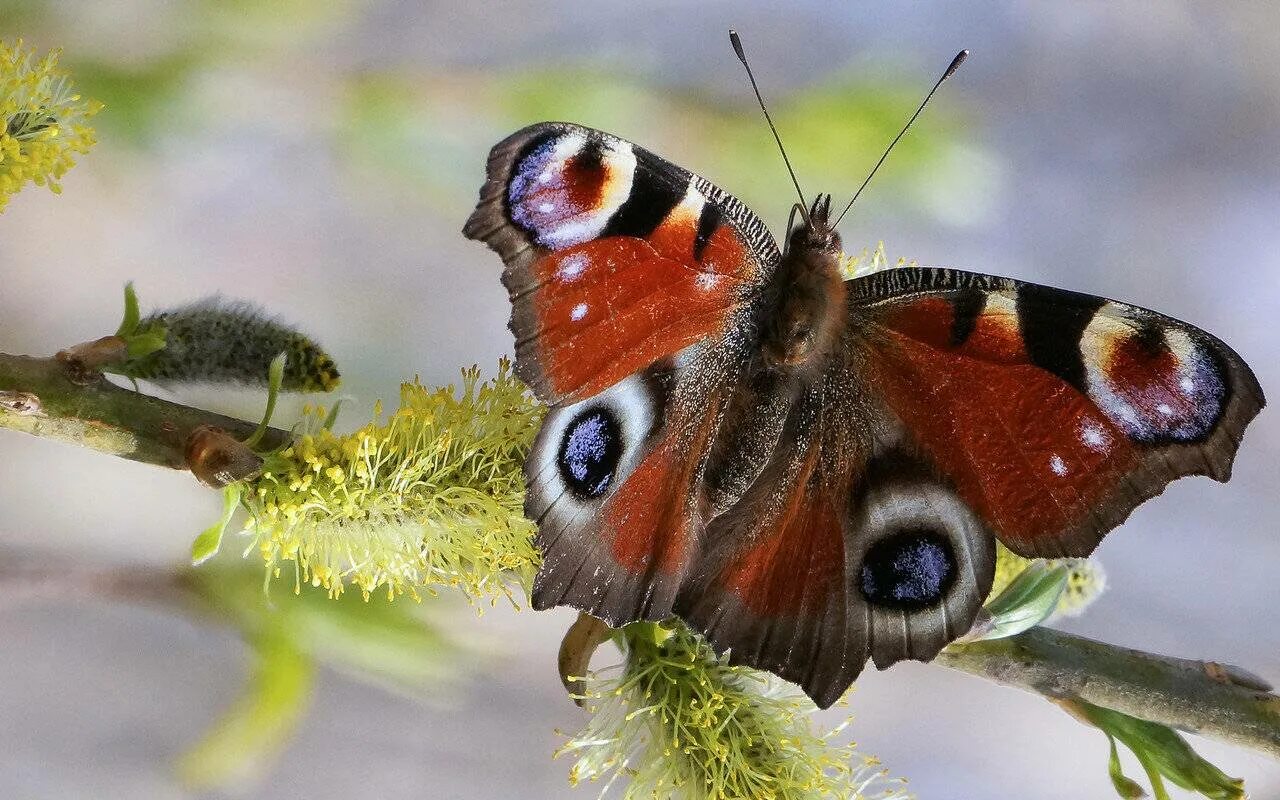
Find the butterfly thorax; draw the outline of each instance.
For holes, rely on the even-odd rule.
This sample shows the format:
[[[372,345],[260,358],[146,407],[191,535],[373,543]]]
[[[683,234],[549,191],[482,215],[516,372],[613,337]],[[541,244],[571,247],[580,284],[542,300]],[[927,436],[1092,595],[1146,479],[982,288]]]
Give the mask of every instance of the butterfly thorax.
[[[767,310],[762,329],[762,355],[765,366],[771,369],[806,371],[806,367],[821,362],[823,356],[838,342],[845,319],[845,286],[839,267],[841,244],[840,235],[829,226],[830,195],[819,195],[803,221],[790,232],[787,248],[766,290]]]

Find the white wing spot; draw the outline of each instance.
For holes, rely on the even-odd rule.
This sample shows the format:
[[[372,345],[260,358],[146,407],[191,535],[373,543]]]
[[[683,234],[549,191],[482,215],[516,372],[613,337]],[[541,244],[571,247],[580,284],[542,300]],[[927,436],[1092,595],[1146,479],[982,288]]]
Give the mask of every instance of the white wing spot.
[[[1055,474],[1061,477],[1066,475],[1068,471],[1067,467],[1063,459],[1059,455],[1055,454],[1050,459],[1050,468]]]
[[[721,276],[717,274],[708,272],[702,272],[696,280],[696,284],[700,289],[707,290],[713,289],[721,280]]]
[[[571,310],[570,315],[571,320],[576,322],[584,318],[588,311],[588,306],[584,303],[579,303]]]
[[[1183,376],[1180,381],[1179,385],[1183,392],[1189,395],[1193,393],[1196,387],[1194,380],[1190,377]]]
[[[1103,451],[1109,443],[1109,437],[1102,428],[1095,423],[1090,421],[1086,421],[1081,425],[1080,435],[1081,441],[1092,450],[1099,452]]]
[[[565,283],[571,282],[580,277],[586,268],[587,262],[586,256],[580,253],[575,253],[563,259],[557,271],[558,277]]]
[[[549,202],[543,202],[538,205],[539,211],[543,213],[550,213],[554,211],[555,207],[553,203]]]

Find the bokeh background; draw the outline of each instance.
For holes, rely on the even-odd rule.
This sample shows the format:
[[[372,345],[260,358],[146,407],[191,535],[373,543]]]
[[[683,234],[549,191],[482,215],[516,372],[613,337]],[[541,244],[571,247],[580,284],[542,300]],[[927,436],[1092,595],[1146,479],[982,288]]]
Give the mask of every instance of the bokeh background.
[[[0,0],[0,36],[58,48],[85,93],[108,103],[97,121],[100,143],[66,179],[62,197],[30,187],[0,216],[0,351],[41,355],[115,329],[122,282],[135,280],[146,309],[217,293],[257,301],[316,335],[342,366],[352,426],[405,378],[447,384],[465,364],[491,365],[510,348],[497,258],[457,232],[473,204],[488,147],[515,127],[546,118],[566,118],[619,133],[721,183],[780,229],[793,194],[724,31],[740,30],[806,191],[850,192],[955,50],[973,51],[842,226],[850,249],[884,240],[891,255],[997,273],[1133,301],[1202,325],[1235,346],[1273,393],[1280,392],[1280,8],[1272,3],[1186,0],[1035,3],[638,2],[626,0],[584,3],[247,0]],[[234,631],[162,611],[70,597],[63,602],[0,612],[0,795],[7,798],[194,797],[173,778],[171,763],[238,693],[248,658]],[[465,683],[423,704],[326,670],[297,736],[265,775],[201,797],[592,798],[594,786],[570,791],[552,750],[584,722],[558,685],[554,654],[569,614],[447,608],[438,613],[487,652]],[[1107,596],[1068,629],[1132,647],[1239,663],[1280,682],[1280,536],[1276,535],[1280,418],[1268,411],[1250,428],[1230,485],[1186,479],[1141,509],[1099,549],[1112,583]],[[922,664],[864,675],[852,697],[855,738],[924,798],[1107,798],[1106,740],[1040,699]],[[195,533],[217,517],[219,501],[190,478],[0,432],[0,548],[54,562],[181,564]],[[1280,797],[1280,765],[1259,755],[1198,740],[1203,752],[1262,798]],[[179,399],[256,418],[260,394],[186,389]]]

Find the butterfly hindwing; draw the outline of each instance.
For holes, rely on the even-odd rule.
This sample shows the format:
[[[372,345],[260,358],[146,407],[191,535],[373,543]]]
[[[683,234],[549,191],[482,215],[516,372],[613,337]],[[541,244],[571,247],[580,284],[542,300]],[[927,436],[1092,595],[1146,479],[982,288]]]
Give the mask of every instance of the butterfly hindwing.
[[[1190,325],[1136,306],[1023,282],[948,269],[908,268],[877,273],[851,282],[852,314],[870,379],[917,442],[1007,547],[1027,556],[1084,556],[1137,506],[1180,476],[1200,474],[1226,481],[1243,431],[1265,402],[1255,377],[1239,356],[1218,339]]]
[[[740,203],[706,181],[633,144],[600,131],[564,123],[543,123],[519,131],[493,147],[479,203],[463,230],[466,236],[487,242],[505,261],[504,281],[512,302],[511,327],[516,339],[516,372],[540,398],[554,405],[584,400],[697,342],[726,334],[745,300],[757,290],[780,256],[764,224]]]
[[[705,513],[702,502],[702,477],[721,418],[729,380],[700,365],[696,345],[676,360],[665,360],[589,399],[551,410],[526,462],[526,515],[538,522],[537,544],[544,557],[531,598],[535,609],[568,604],[617,626],[639,619],[660,620],[670,616],[674,599],[700,546]],[[698,382],[709,377],[719,385],[705,386]]]
[[[823,708],[838,700],[871,657],[880,668],[904,659],[929,660],[950,641],[968,630],[992,583],[995,539],[924,455],[914,450],[897,423],[882,412],[859,376],[855,350],[847,346],[831,360],[825,373],[790,398],[786,424],[771,460],[736,504],[707,524],[702,553],[676,599],[675,612],[705,634],[719,652],[729,650],[731,661],[766,669],[798,684]],[[730,455],[710,472],[734,468],[735,456]]]

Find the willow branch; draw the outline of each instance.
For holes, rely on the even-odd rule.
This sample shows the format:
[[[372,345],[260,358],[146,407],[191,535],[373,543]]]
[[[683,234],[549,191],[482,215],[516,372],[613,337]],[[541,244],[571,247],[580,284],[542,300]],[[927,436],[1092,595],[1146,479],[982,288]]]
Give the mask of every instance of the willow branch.
[[[1262,682],[1239,670],[1210,662],[1177,659],[1114,646],[1038,627],[1009,639],[953,646],[938,656],[938,663],[1006,685],[1018,687],[1058,701],[1082,700],[1150,721],[1234,743],[1280,757],[1280,699]],[[242,440],[253,433],[254,424],[155,398],[111,384],[98,376],[79,383],[65,364],[56,360],[0,354],[0,427],[57,439],[136,461],[181,469],[186,467],[185,447],[194,430],[213,425]],[[111,590],[115,586],[130,587],[130,582],[101,584],[89,574],[86,581],[111,597],[145,593]],[[270,428],[263,444],[270,448],[288,440],[287,431]],[[68,583],[48,575],[49,586]]]
[[[1169,657],[1123,648],[1045,628],[1034,628],[1014,637],[950,647],[937,657],[937,663],[1005,685],[1040,694],[1056,701],[1081,700],[1149,721],[1258,750],[1280,759],[1280,696],[1270,693],[1266,682],[1231,665]]]
[[[44,564],[31,557],[18,557],[5,553],[0,563],[0,609],[7,610],[26,605],[41,605],[85,598],[98,598],[134,604],[185,605],[190,598],[182,571],[149,566],[107,566],[59,563],[55,566]]]
[[[178,469],[187,469],[185,449],[192,432],[203,426],[219,427],[238,439],[246,439],[256,430],[254,424],[215,413],[185,406],[117,386],[98,375],[78,377],[63,362],[50,358],[34,358],[0,353],[0,427],[67,442],[135,461]],[[270,428],[260,445],[269,448],[286,442],[289,432]]]

